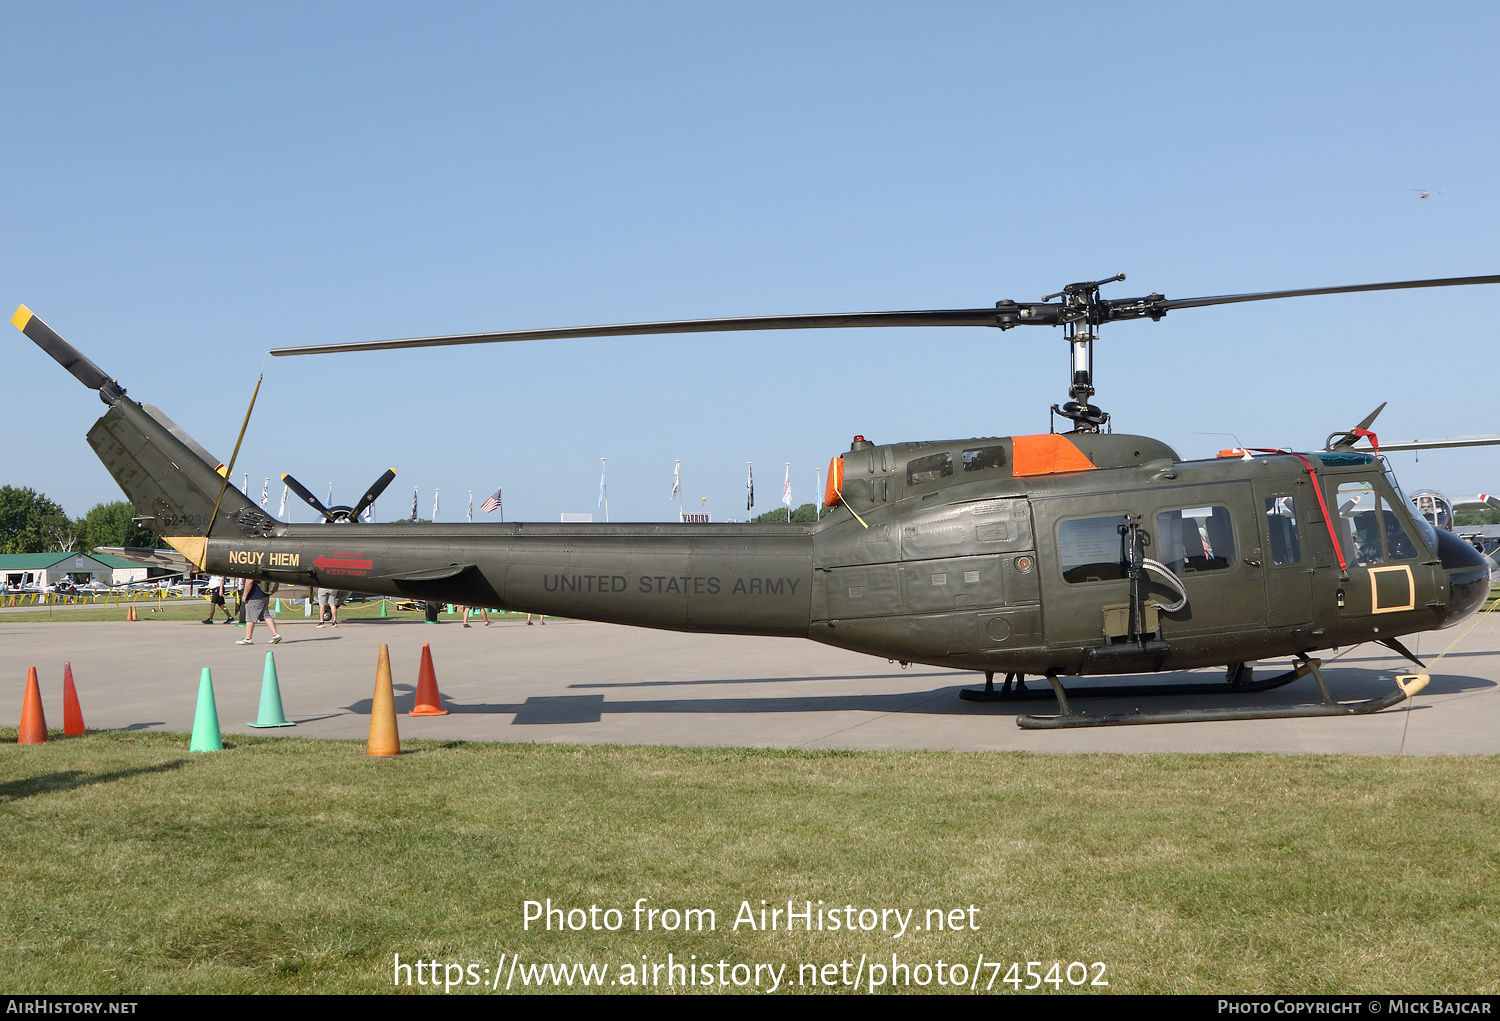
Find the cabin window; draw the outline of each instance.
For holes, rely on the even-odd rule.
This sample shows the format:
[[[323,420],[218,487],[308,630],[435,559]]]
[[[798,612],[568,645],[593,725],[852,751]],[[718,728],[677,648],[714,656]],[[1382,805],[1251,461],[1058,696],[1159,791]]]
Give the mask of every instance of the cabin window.
[[[1201,506],[1163,512],[1156,516],[1155,555],[1148,546],[1147,555],[1162,562],[1177,575],[1225,570],[1234,565],[1235,547],[1230,513],[1225,506]]]
[[[1125,519],[1123,513],[1108,516],[1060,521],[1058,528],[1059,559],[1065,582],[1079,583],[1126,578],[1128,573],[1120,527]]]
[[[953,475],[953,460],[950,452],[942,452],[913,459],[907,462],[906,468],[908,485],[914,485],[933,481]]]
[[[1383,497],[1379,496],[1369,482],[1348,482],[1339,485],[1337,499],[1343,541],[1354,563],[1359,566],[1377,566],[1389,560],[1407,560],[1418,556],[1417,548],[1399,517]]]
[[[971,449],[962,451],[963,470],[967,472],[1001,468],[1006,464],[1006,454],[1004,446],[990,446],[988,447]]]
[[[1292,495],[1277,495],[1265,498],[1265,510],[1273,564],[1280,565],[1301,563],[1300,541],[1294,501]]]

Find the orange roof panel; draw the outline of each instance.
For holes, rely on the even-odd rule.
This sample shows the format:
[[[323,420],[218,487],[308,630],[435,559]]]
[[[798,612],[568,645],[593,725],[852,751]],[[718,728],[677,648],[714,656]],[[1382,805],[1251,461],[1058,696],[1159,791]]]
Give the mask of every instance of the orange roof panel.
[[[1038,435],[1013,437],[1013,476],[1018,477],[1097,469],[1097,468],[1081,450],[1064,436],[1057,434],[1042,434]]]

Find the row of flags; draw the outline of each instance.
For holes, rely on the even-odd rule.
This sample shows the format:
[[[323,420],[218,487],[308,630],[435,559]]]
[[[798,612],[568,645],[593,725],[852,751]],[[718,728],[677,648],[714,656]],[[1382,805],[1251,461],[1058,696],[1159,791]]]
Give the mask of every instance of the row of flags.
[[[483,501],[480,508],[483,513],[492,513],[503,508],[502,498],[503,488],[498,488],[494,493]],[[440,487],[436,487],[434,491],[432,515],[430,520],[435,522],[439,519],[440,503]],[[410,514],[410,522],[418,521],[418,487],[414,486],[412,507]],[[468,500],[466,516],[468,522],[472,523],[474,518],[473,491],[468,491]]]
[[[481,503],[480,508],[483,513],[492,513],[503,508],[502,498],[503,486]],[[289,487],[284,485],[276,517],[281,520],[286,520]],[[440,489],[435,487],[431,521],[438,521],[440,507]],[[414,487],[410,521],[414,522],[418,520],[418,487]],[[267,505],[269,497],[269,476],[264,481],[259,506],[264,510]],[[467,520],[471,523],[474,519],[473,494],[470,490],[468,495]],[[373,504],[365,509],[363,517],[366,522],[374,522],[374,508]],[[246,472],[243,477],[242,492],[248,497],[249,476]],[[324,505],[332,506],[332,482]]]

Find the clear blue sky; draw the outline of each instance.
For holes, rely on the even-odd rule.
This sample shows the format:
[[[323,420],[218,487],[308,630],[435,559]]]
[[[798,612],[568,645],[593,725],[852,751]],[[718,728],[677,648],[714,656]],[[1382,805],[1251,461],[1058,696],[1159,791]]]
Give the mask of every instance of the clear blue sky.
[[[267,377],[235,475],[296,477],[349,503],[387,466],[401,473],[378,507],[383,521],[406,514],[415,484],[426,517],[437,485],[447,521],[503,483],[507,519],[556,520],[560,511],[596,511],[600,456],[607,457],[613,520],[669,520],[673,460],[681,457],[685,495],[720,518],[744,516],[745,461],[756,463],[758,512],[776,507],[788,460],[796,503],[812,500],[814,473],[860,432],[879,442],[1042,432],[1067,383],[1061,330],[900,329],[571,341],[265,361],[270,346],[650,319],[980,306],[1008,297],[1032,301],[1070,281],[1128,272],[1108,293],[1195,295],[1497,272],[1499,9],[1492,4],[755,3],[741,4],[10,4],[1,12],[0,119],[10,150],[0,170],[0,301],[26,304],[142,399],[159,405],[219,457],[227,458],[258,371]],[[1230,431],[1251,445],[1313,447],[1384,400],[1381,437],[1412,439],[1499,431],[1493,309],[1500,287],[1291,300],[1198,310],[1107,328],[1096,355],[1100,398],[1119,430],[1158,436],[1187,456],[1212,454]],[[73,515],[121,495],[82,437],[104,406],[12,329],[5,351],[0,482],[43,490]],[[1500,455],[1487,451],[1395,458],[1406,488],[1500,489]]]

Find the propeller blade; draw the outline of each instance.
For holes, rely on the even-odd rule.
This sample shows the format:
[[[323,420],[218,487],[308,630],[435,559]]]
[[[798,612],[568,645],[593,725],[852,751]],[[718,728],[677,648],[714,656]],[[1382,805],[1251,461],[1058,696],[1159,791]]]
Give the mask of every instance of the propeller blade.
[[[289,474],[284,474],[280,477],[286,485],[305,502],[315,510],[322,514],[326,521],[333,521],[334,517],[330,510],[309,490]]]
[[[117,394],[124,394],[124,389],[86,357],[35,315],[25,305],[20,305],[12,318],[13,324],[88,388],[96,390],[112,385]]]
[[[1385,290],[1500,283],[1500,275],[1421,280],[1253,293],[1160,301],[1156,305],[1163,311],[1184,308],[1303,296]]]
[[[350,510],[350,520],[357,521],[366,508],[371,505],[395,478],[397,473],[395,469],[388,469],[366,492]]]
[[[736,331],[912,326],[998,326],[996,308],[977,309],[825,314],[665,321],[568,328],[555,328],[277,348],[270,351],[275,356],[335,353],[519,341]],[[1023,308],[1059,308],[1062,306],[1019,306]]]

